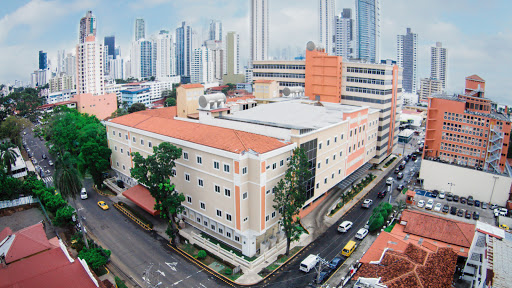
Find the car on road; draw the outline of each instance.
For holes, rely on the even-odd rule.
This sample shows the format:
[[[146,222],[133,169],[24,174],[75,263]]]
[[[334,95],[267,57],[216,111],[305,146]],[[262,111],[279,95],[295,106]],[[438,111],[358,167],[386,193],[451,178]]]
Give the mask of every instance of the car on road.
[[[450,209],[450,214],[452,215],[456,215],[457,213],[457,208],[454,206],[453,205]]]
[[[344,233],[348,231],[353,225],[353,223],[349,221],[344,221],[339,225],[337,230],[340,232]]]
[[[386,181],[387,186],[388,185],[392,185],[394,182],[394,181],[393,177],[388,177]]]
[[[46,154],[42,154],[42,159],[47,159],[47,158]]]
[[[401,172],[397,174],[397,179],[399,180],[403,179],[403,173]]]
[[[441,191],[438,196],[439,199],[445,199],[446,194],[445,193],[444,191]]]
[[[55,164],[51,161],[53,160],[48,160],[48,164],[51,166],[52,166]]]
[[[82,188],[80,194],[81,199],[84,200],[88,198],[88,194],[87,193],[86,188]]]
[[[459,209],[457,212],[457,216],[459,217],[463,217],[464,215],[465,210],[463,209]]]
[[[373,200],[369,199],[365,199],[362,204],[362,207],[365,208],[371,208],[369,207],[373,204]]]
[[[109,208],[107,204],[103,201],[100,201],[97,203],[100,208],[104,210],[108,210]]]
[[[425,204],[425,209],[432,210],[434,205],[434,203],[433,199],[429,199],[426,205]]]
[[[442,209],[443,214],[444,213],[448,213],[450,208],[449,205],[445,204]]]
[[[475,207],[480,207],[481,202],[478,200],[474,200],[474,203]]]
[[[458,202],[459,200],[459,196],[457,195],[453,195],[453,200],[454,202]]]
[[[362,240],[367,236],[368,232],[368,230],[364,228],[360,228],[362,229],[359,229],[355,236],[356,239],[358,239]]]
[[[401,185],[398,185],[396,189],[399,191],[402,191],[404,188],[404,184],[399,184]]]
[[[479,213],[480,212],[475,211],[474,210],[472,218],[475,220],[479,220],[479,216],[480,218]]]
[[[418,209],[419,208],[423,208],[425,205],[425,201],[423,200],[419,200],[417,204]]]
[[[379,198],[384,198],[386,196],[387,192],[387,190],[382,190],[384,191],[379,192],[377,196]]]
[[[335,257],[331,260],[329,264],[329,268],[334,269],[335,269],[343,263],[343,259],[345,259],[339,256],[337,256]]]
[[[460,197],[460,203],[462,204],[466,204],[467,202],[467,198],[465,197]]]
[[[465,214],[465,218],[470,219],[471,219],[471,217],[472,213],[468,210],[466,210]]]
[[[467,205],[472,206],[473,206],[475,202],[474,201],[473,199],[469,199],[468,197],[467,201]]]
[[[494,210],[494,215],[495,217],[500,216],[507,216],[507,212],[508,212],[506,208],[497,208],[495,209]]]
[[[440,203],[436,203],[433,210],[437,212],[440,212],[442,208],[442,204]]]
[[[417,157],[415,153],[414,155],[412,155],[411,159],[412,161],[416,161]]]
[[[301,262],[299,270],[300,270],[307,273],[316,266],[320,259],[321,258],[316,255],[310,254]]]
[[[400,171],[399,167],[398,169],[397,167],[394,171],[394,174],[398,174]]]
[[[321,284],[329,277],[332,272],[332,269],[328,268],[325,268],[322,272],[321,271],[319,275],[315,280],[316,284]]]
[[[481,208],[483,209],[487,209],[488,208],[488,204],[486,202],[482,202],[481,204]]]

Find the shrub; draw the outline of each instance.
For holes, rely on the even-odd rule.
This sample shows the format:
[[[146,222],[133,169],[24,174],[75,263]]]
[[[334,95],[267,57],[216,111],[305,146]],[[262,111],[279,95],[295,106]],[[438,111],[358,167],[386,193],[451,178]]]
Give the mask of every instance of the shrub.
[[[199,252],[198,250],[197,258],[202,259],[206,258],[207,256],[207,255],[206,251],[202,250],[200,250]]]
[[[128,288],[128,287],[123,280],[122,281],[119,277],[115,276],[115,283],[117,287],[118,288]]]
[[[380,214],[374,214],[370,217],[369,222],[369,231],[372,232],[377,230],[381,228],[384,224],[384,219],[382,215]]]
[[[70,206],[68,205],[60,207],[56,212],[56,215],[54,221],[57,226],[63,227],[67,225],[72,223],[72,216],[74,212],[74,209]]]
[[[86,248],[82,249],[78,255],[78,257],[86,261],[89,266],[93,269],[95,270],[106,264],[111,254],[110,250],[103,249],[102,247],[98,247],[96,248],[92,248],[88,249]]]
[[[231,275],[233,273],[232,269],[228,268],[225,268],[224,270],[224,274],[227,275]]]

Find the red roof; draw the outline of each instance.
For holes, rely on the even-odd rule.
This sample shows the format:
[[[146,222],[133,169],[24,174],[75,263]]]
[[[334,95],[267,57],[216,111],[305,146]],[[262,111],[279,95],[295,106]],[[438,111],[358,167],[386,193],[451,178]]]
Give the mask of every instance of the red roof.
[[[176,107],[168,107],[160,109],[140,111],[113,119],[110,122],[178,139],[210,147],[235,153],[240,153],[251,150],[257,153],[265,153],[289,145],[289,143],[283,142],[275,138],[231,129],[191,122],[174,119],[176,115]]]
[[[149,213],[154,216],[159,214],[161,211],[153,209],[156,203],[155,198],[150,194],[149,190],[141,185],[139,184],[123,192],[123,196],[124,196]]]
[[[201,84],[195,83],[197,84],[183,84],[179,86],[182,87],[186,89],[197,88],[203,88],[205,87]]]
[[[58,106],[62,105],[66,105],[75,103],[76,105],[77,101],[63,101],[55,103],[47,104],[37,107],[37,109],[43,109]]]
[[[218,86],[209,88],[209,90],[214,91],[223,91],[221,90],[225,88],[229,88],[229,86],[227,85],[221,85],[223,86]]]
[[[4,228],[0,233],[0,242],[2,242],[5,238],[5,237],[9,236],[13,234],[12,230],[8,227]]]
[[[467,77],[466,78],[466,79],[470,79],[480,81],[486,81],[477,75],[475,74]]]
[[[14,239],[7,252],[5,258],[6,263],[10,263],[18,260],[35,254],[49,249],[53,247],[48,240],[45,233],[42,223],[39,223],[32,226],[23,229],[14,233]]]

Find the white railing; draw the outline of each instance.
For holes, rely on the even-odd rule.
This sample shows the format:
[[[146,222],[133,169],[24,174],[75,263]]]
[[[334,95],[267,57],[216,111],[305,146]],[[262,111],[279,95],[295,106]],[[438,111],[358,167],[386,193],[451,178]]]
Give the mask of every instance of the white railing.
[[[6,208],[13,207],[30,204],[37,203],[37,200],[31,196],[27,196],[25,197],[21,197],[17,199],[0,201],[0,209]]]

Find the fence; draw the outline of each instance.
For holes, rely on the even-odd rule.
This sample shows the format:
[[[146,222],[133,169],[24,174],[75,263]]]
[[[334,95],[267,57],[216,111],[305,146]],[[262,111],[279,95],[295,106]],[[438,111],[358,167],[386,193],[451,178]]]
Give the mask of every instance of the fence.
[[[24,205],[36,203],[39,202],[32,196],[24,196],[26,197],[21,197],[17,199],[0,201],[0,209],[19,206]]]
[[[116,208],[126,215],[131,219],[134,221],[144,229],[148,231],[153,230],[149,226],[141,221],[136,217],[129,211],[120,205],[116,203],[113,203],[114,207]]]

